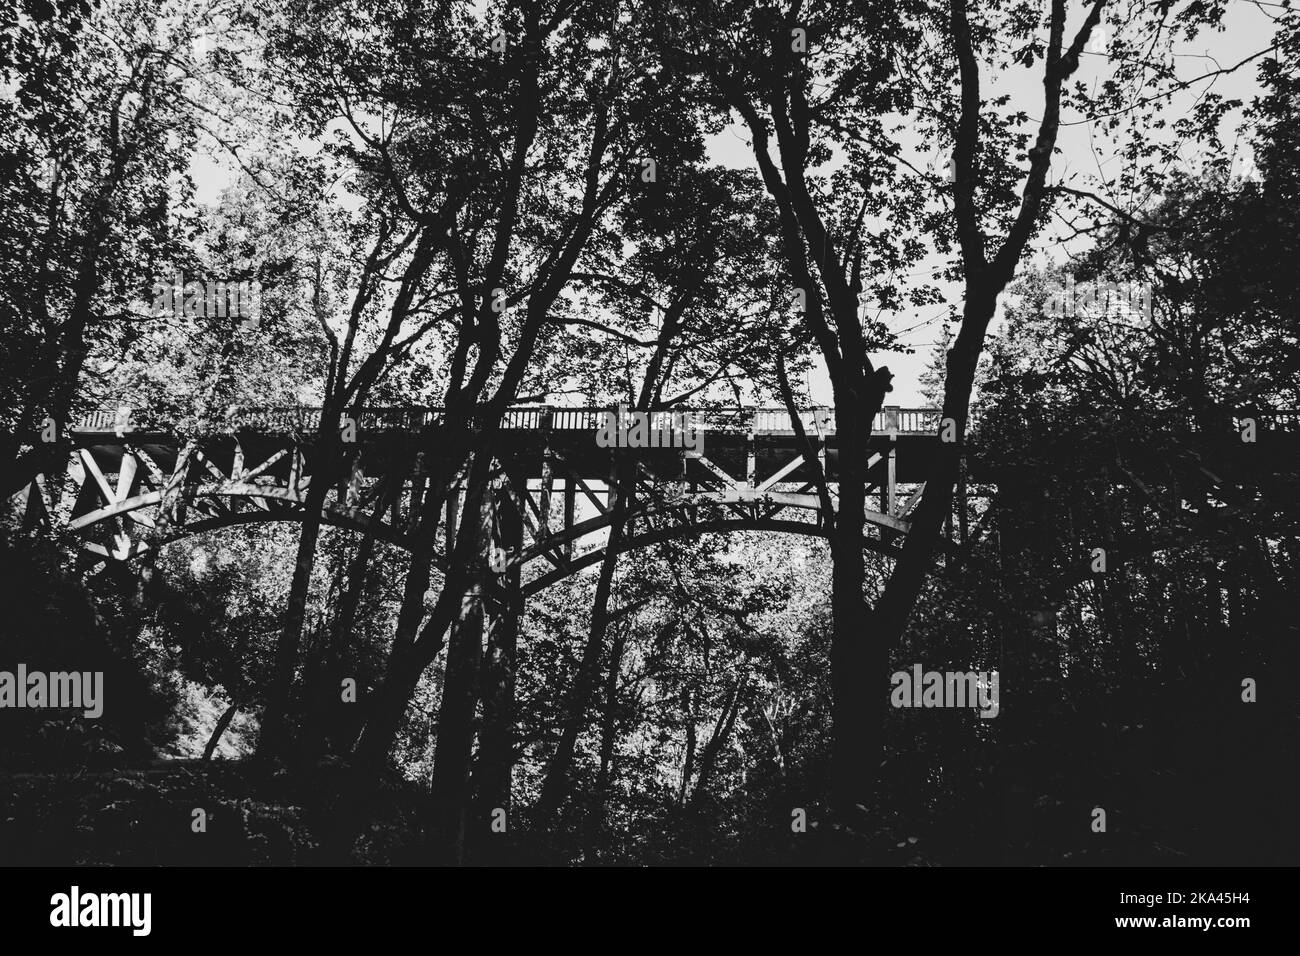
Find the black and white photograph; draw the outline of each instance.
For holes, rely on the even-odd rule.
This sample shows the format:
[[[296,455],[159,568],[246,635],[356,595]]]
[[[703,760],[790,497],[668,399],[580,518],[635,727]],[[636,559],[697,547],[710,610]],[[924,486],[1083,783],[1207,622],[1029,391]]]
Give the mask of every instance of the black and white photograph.
[[[1300,4],[1259,0],[0,0],[0,880],[29,897],[0,896],[5,923],[105,940],[167,935],[179,884],[265,906],[268,893],[311,892],[321,913],[352,907],[399,872],[448,870],[819,870],[830,887],[892,886],[909,913],[935,913],[973,883],[1025,910],[998,937],[1241,940],[1268,924],[1254,880],[1300,865]],[[887,919],[893,902],[864,901],[863,918]]]

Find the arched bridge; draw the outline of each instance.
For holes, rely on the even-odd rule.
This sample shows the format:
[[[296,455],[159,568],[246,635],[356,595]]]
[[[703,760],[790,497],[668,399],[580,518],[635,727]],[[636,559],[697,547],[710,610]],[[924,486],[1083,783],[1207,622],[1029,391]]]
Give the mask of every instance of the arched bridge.
[[[615,492],[611,478],[618,462],[634,461],[635,483],[631,524],[620,551],[707,531],[764,530],[821,536],[825,525],[810,466],[785,409],[674,409],[679,418],[656,422],[657,444],[607,448],[609,408],[540,407],[515,408],[505,412],[495,446],[494,510],[511,519],[493,522],[497,563],[520,572],[527,595],[601,560]],[[123,409],[88,414],[68,429],[72,458],[58,476],[40,475],[14,498],[27,526],[49,521],[77,535],[89,561],[123,561],[178,538],[236,524],[303,520],[311,481],[324,470],[319,408],[254,408],[225,415],[222,429],[184,429]],[[351,466],[325,496],[321,520],[408,548],[439,443],[440,409],[375,407],[344,419],[343,446]],[[906,533],[936,450],[941,423],[936,409],[887,407],[876,417],[870,442],[868,548],[891,556]],[[839,480],[834,413],[815,407],[799,412],[806,435],[834,494]],[[1274,463],[1295,460],[1300,414],[1287,411],[1260,416],[1260,447]],[[450,552],[462,493],[450,494],[436,535],[441,564]],[[1236,433],[1245,419],[1236,415],[1213,432],[1228,443],[1216,457],[1231,469],[1241,447]],[[965,525],[964,486],[955,507]],[[164,498],[173,504],[173,511],[160,521]],[[1003,477],[990,472],[981,478],[999,485]]]
[[[516,531],[497,538],[503,561],[516,568],[530,567],[523,589],[529,594],[600,560],[615,491],[611,477],[616,462],[632,457],[636,467],[633,526],[621,550],[704,531],[764,530],[821,535],[824,523],[811,469],[785,409],[675,409],[680,418],[657,423],[658,447],[608,447],[600,432],[612,409],[531,407],[506,411],[496,443],[495,505],[514,511]],[[195,436],[139,412],[101,411],[87,415],[67,430],[73,454],[60,480],[42,474],[15,498],[28,525],[49,521],[76,534],[91,561],[123,561],[177,538],[237,524],[303,520],[311,480],[323,469],[317,436],[321,411],[308,408],[265,408],[231,414],[220,431],[196,429]],[[349,475],[330,490],[321,512],[324,522],[373,534],[379,539],[407,548],[427,482],[429,456],[438,454],[439,409],[366,409],[343,423],[352,463]],[[928,469],[939,427],[937,410],[887,407],[877,416],[872,435],[868,522],[876,531],[867,546],[887,554],[898,546]],[[807,436],[834,493],[839,478],[834,412],[816,407],[799,413]],[[449,553],[459,502],[453,493],[438,531],[440,561]],[[163,499],[174,502],[174,513],[159,521]]]

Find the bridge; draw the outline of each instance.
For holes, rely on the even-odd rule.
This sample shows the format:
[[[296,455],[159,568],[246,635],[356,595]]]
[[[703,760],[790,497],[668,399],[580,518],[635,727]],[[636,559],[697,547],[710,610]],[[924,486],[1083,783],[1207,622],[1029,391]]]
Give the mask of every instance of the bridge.
[[[634,527],[624,549],[704,531],[763,530],[819,535],[825,527],[811,469],[785,409],[678,409],[699,440],[668,430],[661,447],[603,448],[597,438],[610,408],[527,407],[507,410],[497,437],[494,506],[515,511],[521,531],[497,540],[507,565],[538,567],[523,588],[529,594],[599,560],[616,490],[611,478],[616,462],[630,455],[636,464]],[[107,409],[85,415],[66,431],[73,453],[61,481],[41,475],[14,498],[27,526],[48,521],[75,534],[91,562],[126,561],[175,539],[237,524],[303,520],[309,485],[324,464],[319,453],[320,408],[252,408],[223,415],[220,428],[197,428],[191,435],[144,412]],[[441,409],[376,407],[342,420],[351,473],[328,494],[321,516],[325,523],[364,532],[406,548],[427,482],[429,456],[437,454]],[[937,439],[938,412],[933,409],[886,407],[876,418],[870,443],[869,492],[878,503],[865,516],[877,532],[870,546],[890,554],[905,533]],[[835,418],[831,409],[801,410],[802,425],[833,491],[838,482]],[[452,494],[438,531],[443,567],[453,541],[460,494]],[[177,513],[160,527],[157,512],[170,489]],[[598,542],[592,549],[574,549],[586,540]]]
[[[679,409],[697,437],[669,428],[660,447],[606,448],[598,439],[609,407],[568,408],[537,406],[505,411],[496,440],[492,503],[495,567],[523,572],[523,593],[530,594],[600,560],[617,490],[612,479],[617,463],[632,458],[636,472],[631,521],[620,551],[703,532],[749,530],[824,536],[826,525],[811,466],[785,409]],[[325,466],[337,478],[338,462],[325,463],[319,438],[321,409],[293,407],[230,410],[216,426],[183,428],[125,408],[87,413],[68,430],[72,458],[57,479],[42,474],[14,498],[27,526],[49,522],[77,536],[87,562],[126,561],[175,539],[240,524],[303,520],[308,487]],[[343,419],[343,445],[350,463],[325,499],[320,519],[408,549],[428,482],[430,456],[438,455],[442,411],[435,408],[370,408]],[[885,407],[876,418],[869,444],[867,548],[889,557],[897,553],[938,447],[939,413],[936,409]],[[834,412],[824,407],[800,410],[801,424],[835,499],[839,476]],[[436,533],[439,566],[444,568],[452,547],[462,491],[452,492]],[[1263,423],[1268,435],[1296,435],[1300,413],[1274,412]],[[174,514],[160,524],[159,511],[166,496],[175,504]],[[956,507],[964,512],[964,487]]]

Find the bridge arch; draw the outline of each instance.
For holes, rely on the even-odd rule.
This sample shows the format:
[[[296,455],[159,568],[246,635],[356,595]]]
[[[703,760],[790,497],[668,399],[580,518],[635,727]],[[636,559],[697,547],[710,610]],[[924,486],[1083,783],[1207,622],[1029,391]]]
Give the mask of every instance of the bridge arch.
[[[759,515],[720,514],[735,498],[726,494],[700,493],[690,503],[636,508],[628,515],[636,524],[655,519],[677,519],[628,536],[617,550],[622,554],[667,541],[710,533],[754,531],[826,538],[824,522]],[[155,540],[158,547],[218,529],[254,524],[301,521],[307,516],[301,501],[286,490],[257,485],[239,487],[200,485],[181,494],[188,513],[195,503],[212,497],[278,500],[289,507],[230,511],[176,524]],[[581,540],[607,531],[613,521],[609,514],[598,514],[506,555],[507,567],[524,567]],[[387,521],[377,521],[364,509],[327,502],[320,515],[326,525],[372,536],[407,551],[411,546],[410,535]],[[78,531],[106,525],[161,505],[163,492],[155,489],[91,511],[67,523],[68,530]],[[603,560],[607,549],[602,545],[556,563],[521,586],[525,598]],[[864,538],[864,550],[895,558],[900,540],[907,530],[907,521],[876,512],[867,512],[867,521],[889,534]],[[148,537],[138,537],[116,548],[99,541],[85,540],[83,550],[101,560],[131,561],[149,550]],[[814,496],[803,496],[808,501],[786,502],[779,507],[795,507],[821,514]],[[444,573],[447,566],[445,555],[436,555],[433,564]],[[770,499],[761,496],[756,503],[771,507]],[[153,527],[152,519],[141,527]],[[700,517],[700,510],[712,512]]]

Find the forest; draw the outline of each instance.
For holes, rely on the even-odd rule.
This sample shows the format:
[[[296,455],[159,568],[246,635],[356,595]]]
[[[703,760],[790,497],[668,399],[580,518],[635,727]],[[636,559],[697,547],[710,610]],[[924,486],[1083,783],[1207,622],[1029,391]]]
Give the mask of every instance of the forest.
[[[1297,865],[1295,798],[1300,772],[1300,11],[1246,0],[12,0],[0,8],[0,865],[1005,866]]]

